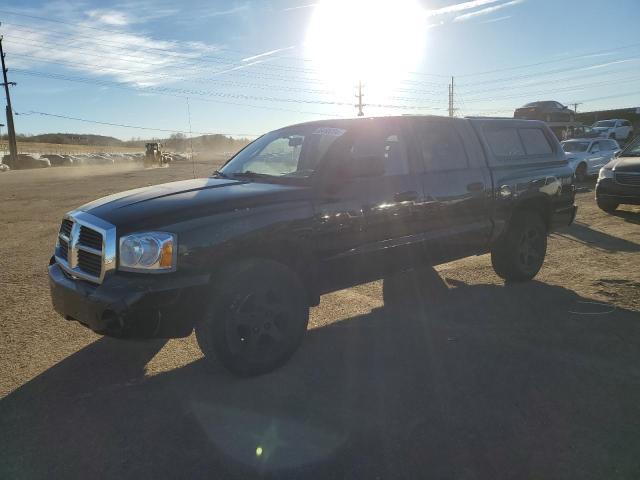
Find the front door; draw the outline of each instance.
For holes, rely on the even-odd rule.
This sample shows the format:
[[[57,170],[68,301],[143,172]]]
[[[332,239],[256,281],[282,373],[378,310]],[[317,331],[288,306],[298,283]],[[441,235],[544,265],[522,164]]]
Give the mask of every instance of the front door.
[[[359,121],[349,141],[332,161],[333,165],[328,168],[340,175],[347,171],[350,178],[331,182],[331,173],[322,175],[327,184],[318,188],[316,207],[317,231],[316,239],[324,276],[330,279],[330,283],[341,282],[346,286],[382,276],[389,271],[399,269],[413,261],[421,246],[424,223],[420,208],[423,201],[422,186],[411,161],[416,156],[411,154],[412,147],[401,119],[377,119]]]

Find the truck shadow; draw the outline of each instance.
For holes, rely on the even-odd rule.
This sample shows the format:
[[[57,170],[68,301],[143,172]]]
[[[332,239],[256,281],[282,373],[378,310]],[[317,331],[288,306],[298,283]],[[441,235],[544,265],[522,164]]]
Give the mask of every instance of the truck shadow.
[[[625,220],[627,222],[635,224],[640,224],[640,211],[634,210],[635,211],[625,210],[617,210],[612,214]]]
[[[164,342],[126,342],[103,338],[62,361],[0,401],[0,477],[5,478],[176,478],[245,478],[252,476],[287,478],[525,478],[606,478],[614,467],[619,478],[632,478],[638,471],[640,405],[640,314],[587,300],[564,288],[536,282],[514,285],[470,285],[450,280],[449,286],[424,284],[421,276],[406,274],[385,280],[386,306],[309,331],[303,347],[286,366],[271,374],[251,379],[236,379],[219,368],[208,371],[203,361],[147,378],[143,369]]]
[[[584,224],[575,221],[572,225],[563,229],[563,233],[556,233],[555,235],[563,236],[564,238],[571,237],[585,244],[608,251],[615,252],[621,251],[624,252],[636,252],[640,251],[640,245],[634,242],[610,235],[601,231],[595,230]],[[633,215],[633,212],[624,212],[620,211],[619,216],[630,222],[625,214],[628,213]]]

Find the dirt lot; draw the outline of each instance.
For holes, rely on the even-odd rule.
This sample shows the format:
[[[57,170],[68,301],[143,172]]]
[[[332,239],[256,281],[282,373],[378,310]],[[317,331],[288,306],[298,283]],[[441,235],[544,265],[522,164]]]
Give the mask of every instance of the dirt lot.
[[[0,286],[0,478],[180,477],[185,478],[245,478],[251,474],[289,478],[444,478],[467,479],[529,478],[640,479],[640,208],[625,208],[613,217],[596,209],[591,185],[578,195],[579,214],[575,225],[551,237],[547,262],[535,282],[506,286],[493,272],[487,255],[439,266],[437,279],[407,274],[391,280],[416,289],[395,305],[383,305],[380,281],[325,296],[319,308],[313,309],[310,331],[303,346],[289,364],[268,376],[239,381],[218,368],[208,372],[192,337],[180,340],[139,342],[105,339],[57,316],[51,309],[45,270],[62,214],[86,201],[124,189],[192,177],[192,164],[175,164],[165,169],[116,171],[112,168],[83,168],[9,172],[0,176]],[[196,164],[197,176],[213,170],[214,164]]]

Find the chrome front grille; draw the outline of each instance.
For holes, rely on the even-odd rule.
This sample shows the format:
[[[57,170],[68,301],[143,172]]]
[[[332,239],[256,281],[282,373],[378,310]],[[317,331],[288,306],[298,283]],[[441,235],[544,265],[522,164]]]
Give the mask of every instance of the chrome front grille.
[[[640,173],[630,172],[629,173],[625,172],[615,172],[615,179],[617,183],[624,185],[636,186],[640,186]]]
[[[56,262],[68,273],[74,277],[101,284],[107,273],[115,268],[116,235],[114,226],[99,218],[85,212],[71,212],[64,217],[60,228],[55,253]]]

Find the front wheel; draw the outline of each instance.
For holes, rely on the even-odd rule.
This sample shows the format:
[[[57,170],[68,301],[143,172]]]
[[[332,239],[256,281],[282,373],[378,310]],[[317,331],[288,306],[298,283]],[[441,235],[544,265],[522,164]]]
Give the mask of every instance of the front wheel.
[[[599,208],[604,211],[608,213],[612,213],[618,208],[619,204],[620,203],[610,200],[601,198],[597,198],[596,201]]]
[[[587,168],[586,164],[582,163],[576,168],[575,174],[576,182],[581,183],[585,181],[587,177]]]
[[[491,258],[494,271],[502,278],[509,281],[524,281],[531,280],[539,271],[543,264],[547,247],[547,229],[539,214],[534,211],[517,211],[506,232],[496,242],[491,251]]]
[[[216,358],[232,373],[242,376],[254,376],[269,372],[285,363],[300,345],[308,325],[309,309],[306,291],[295,273],[282,264],[268,260],[246,260],[227,268],[218,277],[219,284],[213,286],[212,296],[204,317],[195,327],[197,341],[207,360],[211,362]]]

